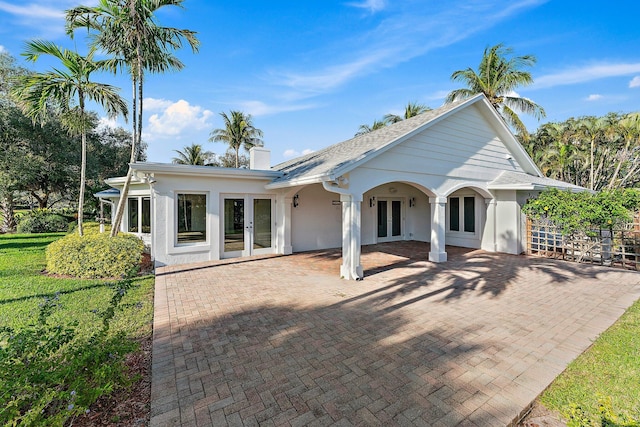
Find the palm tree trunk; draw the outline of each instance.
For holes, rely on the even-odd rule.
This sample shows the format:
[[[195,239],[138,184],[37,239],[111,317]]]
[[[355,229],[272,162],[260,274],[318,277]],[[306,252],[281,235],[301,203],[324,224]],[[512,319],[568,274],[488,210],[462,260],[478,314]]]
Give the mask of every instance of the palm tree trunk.
[[[239,147],[238,145],[235,149],[235,168],[238,168],[239,166]]]
[[[590,153],[590,189],[594,191],[594,146],[595,142],[593,137],[591,140]]]
[[[118,234],[124,213],[130,185],[131,178],[133,173],[131,167],[129,167],[123,187],[120,196],[110,234],[110,237],[114,237]],[[134,163],[136,156],[136,145],[137,137],[136,133],[137,129],[137,78],[132,73],[132,129],[133,127],[131,147],[130,163]]]
[[[80,116],[81,136],[81,170],[80,185],[78,207],[78,232],[80,236],[83,236],[83,212],[84,198],[86,175],[86,134],[84,108],[84,100],[82,91],[79,91]]]
[[[0,227],[0,232],[5,233],[13,231],[16,229],[16,224],[14,212],[14,205],[13,192],[6,190],[2,192],[2,200],[0,200],[0,207],[2,211],[3,221]]]

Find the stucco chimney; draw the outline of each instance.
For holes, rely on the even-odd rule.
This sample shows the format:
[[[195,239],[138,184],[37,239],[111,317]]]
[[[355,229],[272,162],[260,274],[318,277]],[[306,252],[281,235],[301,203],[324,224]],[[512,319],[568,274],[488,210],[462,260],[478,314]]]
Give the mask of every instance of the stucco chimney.
[[[250,158],[250,164],[248,168],[258,170],[270,170],[271,167],[270,162],[270,150],[263,147],[254,147],[249,150]]]

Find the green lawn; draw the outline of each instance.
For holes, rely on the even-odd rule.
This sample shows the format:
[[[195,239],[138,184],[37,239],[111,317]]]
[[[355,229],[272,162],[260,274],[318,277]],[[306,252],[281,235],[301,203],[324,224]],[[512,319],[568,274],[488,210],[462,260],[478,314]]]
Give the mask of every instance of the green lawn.
[[[96,398],[132,381],[124,372],[123,362],[125,354],[137,350],[139,340],[151,334],[153,277],[149,276],[123,281],[111,280],[86,280],[50,277],[43,274],[46,246],[63,235],[63,233],[33,235],[0,235],[0,425],[18,421],[26,425],[60,425],[67,419],[85,411]]]
[[[640,301],[637,302],[608,330],[599,337],[591,348],[571,363],[565,372],[558,377],[540,399],[541,403],[549,409],[556,410],[567,420],[569,426],[640,426]]]

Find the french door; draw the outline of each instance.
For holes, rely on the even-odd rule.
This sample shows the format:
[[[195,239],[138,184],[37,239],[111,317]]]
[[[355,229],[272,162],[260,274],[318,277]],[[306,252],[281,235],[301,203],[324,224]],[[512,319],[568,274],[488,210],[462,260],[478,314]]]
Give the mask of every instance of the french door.
[[[223,240],[222,256],[226,258],[248,256],[256,254],[266,254],[274,252],[274,229],[273,225],[274,211],[273,199],[267,196],[244,196],[227,196],[223,198],[222,208]]]
[[[401,240],[403,239],[403,199],[390,199],[378,199],[377,204],[377,242],[383,242]]]

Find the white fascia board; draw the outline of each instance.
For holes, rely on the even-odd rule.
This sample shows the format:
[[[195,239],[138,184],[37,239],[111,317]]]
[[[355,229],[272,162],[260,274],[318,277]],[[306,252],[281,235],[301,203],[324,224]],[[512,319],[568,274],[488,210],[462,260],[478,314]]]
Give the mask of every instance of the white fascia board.
[[[288,188],[301,186],[320,183],[323,181],[327,181],[331,179],[325,174],[316,175],[299,179],[288,180],[280,182],[271,183],[266,185],[265,188],[269,190],[274,189]]]
[[[178,175],[223,178],[248,179],[260,179],[271,180],[280,177],[284,174],[278,171],[242,169],[204,166],[181,165],[158,163],[144,163],[134,163],[130,164],[131,168],[138,173],[158,173],[170,175]]]

